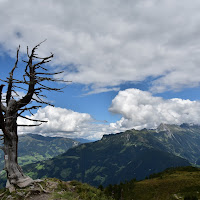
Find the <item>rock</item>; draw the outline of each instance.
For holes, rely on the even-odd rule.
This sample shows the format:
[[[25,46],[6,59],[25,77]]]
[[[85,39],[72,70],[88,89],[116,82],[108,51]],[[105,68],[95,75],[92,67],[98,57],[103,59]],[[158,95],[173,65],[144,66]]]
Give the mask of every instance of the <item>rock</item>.
[[[15,192],[15,187],[12,185],[11,184],[9,188],[8,188],[10,193]]]
[[[10,195],[5,199],[10,200],[12,200],[14,198]]]
[[[6,188],[8,188],[10,193],[14,192],[15,191],[15,187],[11,184],[10,183],[7,179]]]
[[[22,192],[17,191],[16,194],[22,197],[24,196],[24,193]]]
[[[17,185],[21,188],[27,187],[27,186],[31,185],[34,181],[32,178],[28,177],[27,177],[23,179],[22,179],[17,182]]]

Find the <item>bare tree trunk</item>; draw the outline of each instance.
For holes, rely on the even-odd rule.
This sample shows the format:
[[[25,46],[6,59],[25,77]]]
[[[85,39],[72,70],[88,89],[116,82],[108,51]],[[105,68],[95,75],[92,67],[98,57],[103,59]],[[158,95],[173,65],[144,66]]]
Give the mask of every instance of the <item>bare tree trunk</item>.
[[[33,182],[33,180],[29,177],[23,174],[22,170],[18,164],[17,158],[18,156],[18,144],[17,125],[17,109],[16,105],[17,105],[15,100],[11,100],[7,109],[6,115],[5,128],[6,133],[4,137],[4,148],[5,158],[4,156],[5,162],[5,170],[7,173],[7,183],[6,187],[9,188],[13,186],[25,187]]]
[[[24,68],[23,80],[14,79],[13,75],[17,67],[20,45],[17,51],[16,62],[9,75],[5,80],[0,79],[0,80],[7,84],[7,90],[6,94],[5,103],[2,99],[2,90],[5,85],[3,84],[0,85],[0,129],[4,133],[0,136],[4,138],[4,146],[0,147],[4,151],[5,157],[5,170],[7,173],[7,186],[10,190],[14,190],[15,186],[24,187],[29,185],[34,182],[31,178],[23,174],[22,170],[18,164],[17,158],[18,156],[18,143],[17,126],[38,126],[42,123],[47,121],[33,119],[23,116],[24,111],[28,111],[32,114],[31,110],[41,107],[40,105],[27,107],[32,101],[34,101],[40,104],[52,105],[48,102],[44,101],[45,95],[41,94],[44,90],[49,91],[62,91],[62,88],[54,88],[44,84],[42,82],[46,81],[57,82],[69,82],[51,77],[63,72],[49,73],[47,69],[41,65],[50,62],[53,57],[52,52],[51,55],[46,57],[39,57],[35,52],[38,48],[44,41],[36,45],[32,50],[30,55],[29,50],[27,46],[27,52],[28,60],[26,61],[22,60],[27,64]],[[40,124],[29,125],[25,124],[17,124],[17,120],[18,116],[24,118],[30,121],[40,122]],[[13,92],[18,96],[15,88],[25,89],[27,92],[23,97],[16,101]],[[20,84],[26,85],[28,87],[21,87]]]

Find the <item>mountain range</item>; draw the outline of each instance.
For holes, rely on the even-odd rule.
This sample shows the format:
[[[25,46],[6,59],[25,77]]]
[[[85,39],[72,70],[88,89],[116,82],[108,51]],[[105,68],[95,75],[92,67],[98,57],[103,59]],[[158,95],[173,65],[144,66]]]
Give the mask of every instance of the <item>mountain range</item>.
[[[103,136],[101,140],[95,142],[83,144],[70,149],[66,152],[60,155],[48,160],[24,166],[25,172],[34,178],[49,177],[55,177],[64,180],[71,180],[75,179],[82,182],[86,182],[94,186],[120,183],[122,181],[128,180],[135,178],[139,180],[149,176],[150,174],[160,172],[169,167],[184,166],[188,166],[192,164],[198,164],[200,156],[200,126],[190,124],[174,125],[162,124],[156,129],[128,130],[122,133],[106,135]]]
[[[80,144],[80,142],[72,139],[60,137],[45,137],[41,135],[33,134],[27,134],[23,135],[19,135],[18,153],[18,162],[21,166],[27,164],[52,158],[67,151],[68,149],[76,146]],[[2,149],[0,152],[0,158],[2,158],[0,164],[0,169],[3,169],[4,163],[4,158],[3,160],[4,155]]]

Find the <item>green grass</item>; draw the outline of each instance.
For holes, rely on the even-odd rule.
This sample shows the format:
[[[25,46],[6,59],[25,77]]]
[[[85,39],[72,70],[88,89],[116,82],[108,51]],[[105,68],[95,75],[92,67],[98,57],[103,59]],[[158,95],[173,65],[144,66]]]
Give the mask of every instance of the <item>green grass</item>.
[[[87,200],[111,200],[112,198],[107,196],[100,190],[96,188],[92,187],[89,185],[84,183],[84,184],[81,183],[77,181],[73,181],[69,184],[72,185],[74,188],[75,186],[75,191],[78,195],[80,199]]]
[[[79,181],[71,181],[68,183],[61,181],[60,180],[54,193],[53,194],[52,199],[59,199],[78,200],[112,200],[112,198],[105,195],[102,191],[87,184],[78,182]]]
[[[155,199],[164,200],[170,199],[172,200],[177,198],[175,197],[179,197],[179,199],[184,199],[184,197],[190,195],[194,195],[200,198],[200,171],[198,170],[194,170],[194,168],[186,168],[184,172],[184,168],[180,168],[182,169],[173,169],[163,173],[161,176],[151,179],[142,181],[137,183],[134,189],[135,193],[135,196],[134,194],[135,199]]]
[[[75,193],[75,194],[71,192],[67,191],[60,193],[56,193],[53,195],[53,199],[60,199],[75,200],[79,200],[79,198],[78,194]]]
[[[49,200],[61,199],[74,200],[113,200],[112,198],[107,196],[99,189],[93,187],[87,184],[79,183],[81,182],[75,181],[65,182],[58,179],[52,178],[48,178],[43,180],[40,184],[39,182],[40,186],[36,184],[33,189],[37,191],[37,195],[44,195],[44,191],[40,189],[42,188],[41,187],[46,191],[48,191],[47,196],[48,194]],[[33,191],[32,185],[31,187],[27,187],[22,189],[21,188],[17,188],[15,192],[11,193],[9,193],[9,191],[5,189],[1,189],[0,192],[0,199],[3,200],[10,199],[23,200],[27,199],[27,195],[28,195],[28,199],[34,198],[34,193],[29,194],[31,193],[29,192]]]
[[[104,192],[110,195],[110,191],[111,191],[116,200],[119,200],[119,197],[122,197],[127,200],[174,200],[178,198],[181,200],[187,199],[190,200],[200,199],[200,171],[198,168],[190,167],[179,167],[177,168],[168,169],[161,173],[155,174],[150,179],[146,179],[142,181],[136,181],[131,183],[130,181],[119,185],[109,186],[103,190]],[[114,190],[114,195],[113,193]]]

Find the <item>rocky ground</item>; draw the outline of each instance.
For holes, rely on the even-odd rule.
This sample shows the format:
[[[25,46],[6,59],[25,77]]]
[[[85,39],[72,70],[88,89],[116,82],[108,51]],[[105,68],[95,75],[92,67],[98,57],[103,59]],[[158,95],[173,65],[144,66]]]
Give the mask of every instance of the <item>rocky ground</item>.
[[[25,188],[16,188],[15,192],[10,193],[9,190],[5,189],[0,190],[0,200],[14,200],[12,199],[21,200],[56,200],[60,199],[77,200],[87,200],[91,199],[96,200],[110,200],[112,199],[106,196],[99,190],[86,184],[83,184],[79,182],[75,181],[70,181],[66,182],[56,179],[51,179],[53,178],[49,179],[45,179],[40,182],[36,182],[33,184]]]

